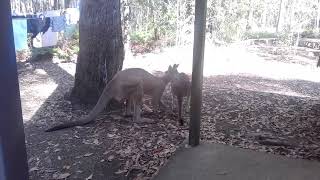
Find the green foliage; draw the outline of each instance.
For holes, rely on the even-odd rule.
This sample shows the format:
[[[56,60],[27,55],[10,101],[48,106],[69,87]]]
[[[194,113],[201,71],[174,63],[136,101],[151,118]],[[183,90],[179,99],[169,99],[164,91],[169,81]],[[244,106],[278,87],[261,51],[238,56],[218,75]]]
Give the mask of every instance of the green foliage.
[[[79,29],[77,28],[74,32],[71,37],[73,40],[77,40],[78,42],[79,38]]]
[[[53,48],[52,51],[53,56],[58,57],[60,59],[69,59],[70,55],[68,52],[69,51],[65,51],[59,48]]]
[[[252,39],[267,38],[276,38],[279,36],[276,33],[263,31],[261,32],[245,32],[242,37],[242,39]]]
[[[53,48],[45,47],[47,48],[33,48],[31,51],[31,57],[29,59],[33,61],[52,60],[51,59],[53,58],[53,54],[54,54]]]
[[[282,43],[291,44],[296,37],[297,32],[306,31],[301,34],[301,37],[314,38],[320,38],[318,34],[313,32],[318,32],[317,23],[317,18],[320,19],[319,11],[320,7],[318,0],[303,1],[295,0],[282,0],[281,4],[279,0],[263,0],[259,1],[253,0],[208,0],[207,11],[207,32],[209,40],[216,41],[232,42],[239,40],[255,38],[279,38]],[[166,44],[173,44],[177,43],[179,45],[192,43],[192,35],[194,28],[194,1],[190,0],[167,0],[163,1],[147,0],[127,0],[130,5],[129,33],[134,43],[146,44],[146,43],[158,40],[165,42],[171,42]]]
[[[320,37],[320,33],[316,32],[315,32],[312,30],[307,30],[309,31],[304,31],[300,34],[300,38],[304,38],[319,39]],[[296,35],[297,37],[297,34]]]
[[[137,32],[132,32],[130,35],[131,42],[135,44],[145,44],[152,41],[154,37],[153,33],[155,32],[151,31],[135,31]]]
[[[211,33],[215,34],[215,38],[226,42],[230,42],[239,39],[240,35],[245,31],[247,23],[246,18],[249,9],[248,4],[248,0],[240,1],[242,2],[228,0],[222,1],[212,0],[208,2],[210,5],[208,9],[209,22],[213,27]]]
[[[72,39],[61,39],[58,43],[58,45],[54,47],[34,48],[31,51],[31,58],[29,59],[37,61],[53,59],[51,58],[56,57],[62,60],[70,60],[71,58],[74,54],[78,54],[79,50],[79,35],[75,34],[72,37]]]

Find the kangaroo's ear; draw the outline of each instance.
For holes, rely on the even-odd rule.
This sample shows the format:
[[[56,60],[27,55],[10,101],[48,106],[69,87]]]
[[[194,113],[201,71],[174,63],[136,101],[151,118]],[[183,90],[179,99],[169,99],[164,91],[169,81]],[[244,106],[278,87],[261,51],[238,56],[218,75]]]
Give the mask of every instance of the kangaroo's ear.
[[[179,65],[180,64],[174,64],[173,67],[175,69],[177,69]]]
[[[169,64],[168,70],[171,71],[172,70],[172,66],[170,65]]]

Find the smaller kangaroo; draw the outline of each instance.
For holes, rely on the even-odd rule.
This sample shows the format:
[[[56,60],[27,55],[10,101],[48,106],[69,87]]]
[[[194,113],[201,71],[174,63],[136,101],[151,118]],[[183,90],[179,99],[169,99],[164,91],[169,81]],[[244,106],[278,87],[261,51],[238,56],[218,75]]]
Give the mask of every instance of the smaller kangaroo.
[[[178,97],[177,98],[178,115],[178,119],[181,126],[184,124],[182,117],[182,110],[183,98],[186,97],[187,97],[187,108],[189,111],[190,102],[191,84],[191,83],[187,74],[183,73],[179,73],[172,79],[171,84],[172,102],[172,109],[174,106],[174,96]],[[173,66],[176,68],[177,68],[177,66]]]

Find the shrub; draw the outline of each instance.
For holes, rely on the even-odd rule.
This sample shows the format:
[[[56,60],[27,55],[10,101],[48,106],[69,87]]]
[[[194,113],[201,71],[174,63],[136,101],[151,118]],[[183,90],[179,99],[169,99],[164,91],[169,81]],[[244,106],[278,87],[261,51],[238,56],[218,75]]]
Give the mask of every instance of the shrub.
[[[279,36],[275,33],[271,32],[245,32],[242,37],[242,39],[253,39],[268,38],[276,38]]]

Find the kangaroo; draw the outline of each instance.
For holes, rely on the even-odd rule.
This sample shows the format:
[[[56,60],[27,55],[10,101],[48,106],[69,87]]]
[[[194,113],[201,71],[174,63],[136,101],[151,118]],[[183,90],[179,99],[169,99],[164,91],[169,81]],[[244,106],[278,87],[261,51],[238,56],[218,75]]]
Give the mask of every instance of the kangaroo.
[[[187,109],[189,109],[190,102],[191,84],[191,83],[188,76],[184,73],[179,73],[173,78],[171,84],[172,102],[172,110],[174,106],[174,96],[178,97],[177,98],[178,115],[178,119],[181,126],[184,124],[182,117],[182,109],[183,97],[187,97],[187,102],[188,106]]]
[[[94,121],[99,114],[105,107],[109,102],[112,98],[119,102],[126,99],[130,102],[127,104],[133,104],[134,117],[132,118],[136,121],[141,121],[141,115],[142,98],[144,94],[150,95],[152,98],[152,102],[153,108],[158,108],[161,103],[161,98],[164,90],[166,86],[172,79],[177,71],[176,67],[174,68],[170,65],[165,73],[162,77],[157,77],[151,74],[143,69],[139,68],[132,68],[119,71],[105,87],[98,101],[94,107],[88,115],[82,118],[78,121],[70,122],[52,127],[45,132],[49,132],[72,127],[76,126],[80,126],[88,124]]]

